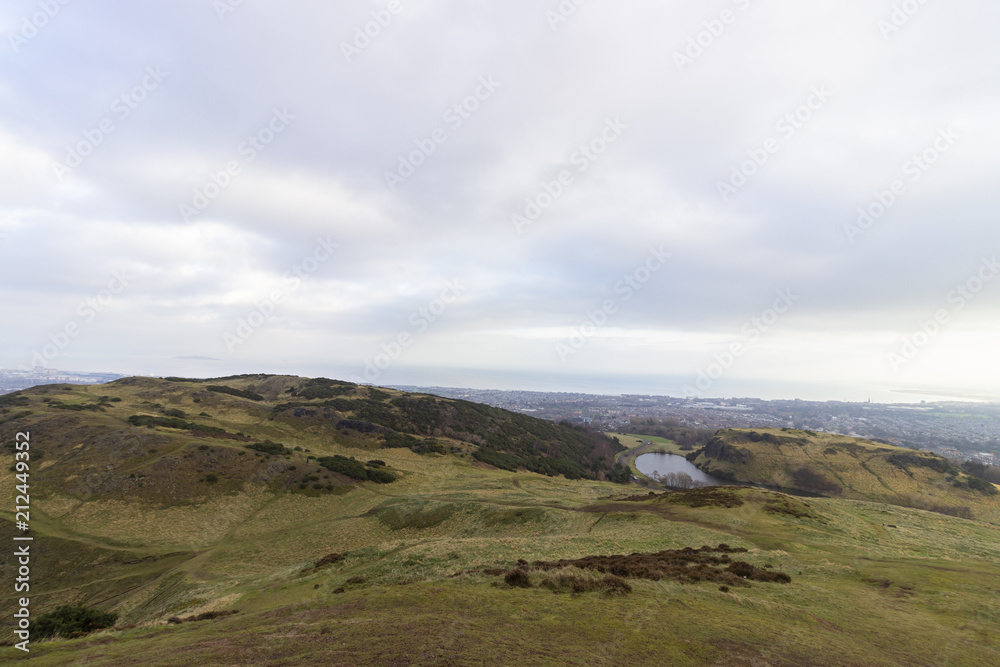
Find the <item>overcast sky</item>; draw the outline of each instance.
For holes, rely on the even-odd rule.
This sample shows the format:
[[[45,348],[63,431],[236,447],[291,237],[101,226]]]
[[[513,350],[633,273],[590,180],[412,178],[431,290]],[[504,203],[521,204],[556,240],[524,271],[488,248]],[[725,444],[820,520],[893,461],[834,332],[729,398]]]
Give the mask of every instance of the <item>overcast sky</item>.
[[[996,393],[1000,323],[998,191],[1000,139],[1000,5],[993,1],[751,0],[700,2],[510,0],[506,2],[197,0],[150,2],[8,0],[0,12],[0,216],[0,366],[203,376],[267,371],[392,383],[679,394],[858,399],[899,389],[975,395]]]

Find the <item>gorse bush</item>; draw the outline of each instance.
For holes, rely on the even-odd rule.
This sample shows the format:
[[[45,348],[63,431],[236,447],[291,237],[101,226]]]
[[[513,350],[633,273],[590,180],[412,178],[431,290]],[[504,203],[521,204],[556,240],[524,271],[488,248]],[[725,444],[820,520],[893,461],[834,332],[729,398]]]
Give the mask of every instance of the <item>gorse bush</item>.
[[[69,637],[76,635],[89,633],[113,626],[118,618],[118,614],[113,612],[105,612],[80,604],[74,605],[63,605],[51,612],[42,615],[34,622],[34,638],[45,639],[56,636]]]
[[[134,415],[127,419],[128,423],[135,426],[174,428],[174,429],[199,431],[207,433],[216,433],[223,434],[227,433],[224,429],[190,422],[174,417],[158,417],[147,415]]]
[[[288,456],[292,454],[292,450],[279,443],[274,443],[268,440],[262,443],[258,443],[246,445],[247,448],[263,453],[275,456]]]
[[[506,584],[513,587],[526,588],[531,588],[532,586],[530,576],[523,569],[517,568],[507,573],[504,578]]]
[[[205,388],[212,392],[226,394],[259,402],[264,400],[264,396],[253,391],[235,389],[227,386],[211,385]]]
[[[366,465],[356,460],[338,455],[323,457],[315,459],[319,465],[331,471],[359,481],[370,481],[381,484],[391,483],[397,480],[395,475],[379,466],[370,464]]]

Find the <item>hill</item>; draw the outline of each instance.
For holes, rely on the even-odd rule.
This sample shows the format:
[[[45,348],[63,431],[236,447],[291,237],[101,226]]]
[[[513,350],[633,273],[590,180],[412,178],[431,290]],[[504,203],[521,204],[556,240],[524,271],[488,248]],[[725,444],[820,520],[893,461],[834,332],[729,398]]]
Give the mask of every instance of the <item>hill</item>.
[[[595,478],[607,468],[596,464],[616,443],[576,429],[428,397],[327,381],[265,375],[203,381],[128,379],[97,387],[41,387],[7,397],[0,405],[0,438],[10,444],[17,432],[31,432],[32,618],[74,602],[118,615],[113,628],[85,636],[31,644],[31,654],[0,647],[4,663],[134,665],[244,664],[249,665],[621,665],[851,665],[1000,664],[1000,526],[912,509],[839,498],[798,498],[765,489],[729,487],[660,494],[599,480],[498,468],[474,456],[483,450],[537,462],[564,458]],[[0,448],[0,487],[14,494],[13,454]],[[0,539],[12,544],[14,514],[0,512]],[[18,596],[5,586],[0,613],[11,619]],[[0,562],[0,578],[12,582],[15,564],[7,548]]]
[[[928,510],[954,516],[1000,523],[1000,490],[996,485],[972,475],[937,454],[898,447],[840,435],[788,429],[722,429],[704,447],[688,455],[689,460],[708,474],[737,483],[761,485],[809,494],[879,502]]]

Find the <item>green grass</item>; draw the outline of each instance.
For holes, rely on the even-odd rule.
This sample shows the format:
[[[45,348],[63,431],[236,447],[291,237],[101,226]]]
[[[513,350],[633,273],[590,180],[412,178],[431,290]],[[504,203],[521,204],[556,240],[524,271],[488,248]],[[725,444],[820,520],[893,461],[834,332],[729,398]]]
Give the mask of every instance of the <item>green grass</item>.
[[[31,654],[0,647],[0,661],[48,665],[328,664],[333,665],[609,665],[636,664],[717,665],[1000,665],[1000,526],[882,503],[844,498],[792,498],[764,489],[737,489],[740,505],[691,507],[637,486],[493,470],[462,455],[419,455],[407,449],[376,450],[366,438],[268,421],[257,403],[198,389],[199,384],[147,382],[75,390],[72,400],[85,400],[89,392],[123,398],[100,412],[59,411],[95,425],[116,423],[156,403],[194,415],[208,411],[211,425],[304,449],[287,457],[254,457],[242,441],[200,438],[153,428],[139,440],[91,437],[86,430],[44,430],[49,411],[33,393],[31,403],[46,472],[32,494],[36,560],[33,564],[32,610],[35,615],[77,601],[121,614],[117,628],[81,638],[33,644]],[[759,583],[722,592],[716,584],[630,579],[630,595],[553,593],[540,586],[545,575],[531,571],[532,588],[511,588],[482,570],[586,556],[657,552],[724,543],[749,550],[740,559],[791,575],[790,584]],[[286,479],[316,468],[307,455],[382,459],[400,478],[391,484],[347,483],[335,493],[301,492]],[[273,401],[301,380],[243,378],[230,384]],[[239,613],[211,620],[169,624],[166,619],[236,609]],[[669,452],[673,444],[645,436],[618,436],[628,448],[649,441]],[[131,474],[145,474],[153,490],[118,484]],[[3,453],[0,488],[11,488],[10,455]],[[198,469],[220,471],[218,484],[198,484]],[[10,513],[0,515],[0,540],[11,541]],[[9,619],[15,598],[5,589],[0,612]],[[314,563],[333,552],[344,557],[316,571]],[[2,581],[11,581],[10,558],[0,562]]]
[[[931,453],[895,447],[840,435],[822,433],[810,435],[803,431],[779,429],[727,429],[720,432],[694,462],[704,471],[741,482],[849,498],[875,501],[938,511],[1000,523],[1000,494],[990,495],[968,488],[969,474],[956,470],[948,473],[933,468],[947,466],[944,460]],[[916,465],[900,466],[891,462],[895,456],[927,462],[930,467]],[[708,456],[713,443],[721,443],[728,453]],[[821,482],[819,487],[799,475],[804,469]]]

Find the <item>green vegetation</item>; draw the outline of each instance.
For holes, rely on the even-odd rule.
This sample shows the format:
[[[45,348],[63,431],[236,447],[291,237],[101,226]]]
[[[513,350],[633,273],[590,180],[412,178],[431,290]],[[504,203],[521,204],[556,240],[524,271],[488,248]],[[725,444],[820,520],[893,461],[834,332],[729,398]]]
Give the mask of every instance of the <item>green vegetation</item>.
[[[210,385],[206,387],[208,391],[230,395],[254,401],[261,401],[265,400],[263,396],[256,392],[251,390],[242,390],[220,385]]]
[[[737,483],[748,483],[816,495],[881,502],[904,507],[911,507],[968,519],[979,519],[1000,523],[1000,492],[994,484],[968,471],[976,472],[988,477],[988,468],[967,468],[932,453],[907,449],[845,436],[781,429],[736,430],[726,429],[719,431],[704,447],[689,454],[688,458],[708,474]]]
[[[642,419],[632,419],[628,429],[629,433],[650,436],[677,443],[681,451],[691,451],[699,447],[703,447],[715,435],[716,429],[709,429],[695,428],[681,425],[677,419],[668,419],[660,420],[652,418],[644,418]]]
[[[513,470],[521,468],[547,475],[564,475],[572,479],[607,479],[611,472],[613,456],[624,449],[618,442],[601,433],[564,423],[558,424],[470,402],[423,395],[397,395],[379,390],[377,395],[368,390],[368,397],[358,397],[353,385],[310,385],[308,381],[290,393],[300,398],[313,394],[310,390],[316,388],[351,394],[351,398],[338,397],[314,402],[289,402],[274,406],[272,419],[292,424],[337,418],[336,428],[381,436],[386,447],[410,449],[418,453],[447,453],[449,449],[442,439],[456,441],[476,449],[475,456],[484,463]]]
[[[350,383],[322,378],[309,379],[301,388],[289,392],[291,395],[311,400],[316,399],[329,399],[354,393],[356,386]]]
[[[160,427],[184,430],[198,431],[206,433],[213,433],[225,434],[227,430],[217,427],[204,425],[190,422],[174,417],[158,417],[146,415],[133,415],[128,418],[128,423],[134,426],[154,428],[152,427]]]
[[[1000,521],[991,517],[998,497],[953,484],[981,478],[913,463],[898,467],[887,457],[920,453],[837,436],[763,430],[752,436],[724,432],[712,450],[723,458],[692,457],[701,464],[789,485],[803,468],[844,489],[840,497],[794,497],[771,489],[734,486],[661,493],[599,480],[503,469],[474,455],[499,454],[522,462],[567,458],[589,474],[606,478],[616,473],[614,440],[556,424],[518,426],[522,416],[466,417],[446,399],[413,398],[432,420],[419,426],[399,391],[381,389],[392,425],[362,408],[374,396],[368,388],[275,411],[276,402],[213,401],[204,425],[224,430],[226,437],[199,429],[135,428],[126,416],[178,410],[197,415],[205,383],[132,378],[58,394],[64,400],[85,403],[109,395],[107,412],[64,412],[43,401],[45,388],[21,393],[0,408],[0,421],[31,411],[14,423],[0,424],[0,442],[27,428],[45,451],[44,463],[32,470],[32,607],[42,613],[73,605],[119,615],[114,624],[85,636],[33,642],[30,656],[2,646],[0,661],[40,665],[97,664],[104,666],[218,664],[480,664],[873,665],[1000,664]],[[306,386],[306,379],[255,375],[221,380],[265,396],[286,396]],[[441,443],[446,454],[418,455],[407,446],[385,447],[389,432]],[[970,509],[974,521],[900,506],[903,497]],[[0,446],[0,487],[14,488],[13,451]],[[509,430],[511,440],[539,436],[527,451],[476,435]],[[0,516],[0,542],[19,534],[9,511]],[[18,594],[0,593],[0,614],[12,619]],[[344,419],[366,421],[385,432],[337,428]],[[12,581],[14,562],[0,558],[0,577]],[[392,485],[371,483],[371,473],[393,474]],[[13,640],[9,623],[1,639]],[[267,452],[245,447],[260,442]]]
[[[275,443],[268,440],[261,443],[256,443],[245,445],[246,448],[269,455],[276,456],[291,456],[293,451],[287,447],[279,443]]]
[[[50,612],[43,614],[34,622],[32,635],[35,640],[44,640],[55,636],[68,637],[80,636],[113,626],[117,620],[119,614],[112,612],[105,612],[79,604],[74,605],[63,605]]]
[[[316,460],[318,464],[331,471],[359,481],[370,481],[380,484],[385,484],[395,482],[397,477],[376,464],[363,464],[356,460],[339,455],[321,457]]]
[[[511,584],[512,578],[518,582],[514,585],[525,588],[531,587],[528,571],[547,571],[574,568],[594,571],[622,578],[636,578],[657,581],[667,578],[688,583],[713,582],[736,586],[750,587],[750,581],[765,582],[790,583],[793,579],[787,574],[757,567],[747,562],[730,558],[730,554],[741,554],[749,552],[745,547],[732,548],[725,543],[714,548],[707,546],[695,549],[689,547],[677,550],[666,550],[654,553],[606,556],[588,556],[576,559],[562,559],[554,562],[536,561],[529,566],[522,562],[518,568],[507,573],[507,583]]]

